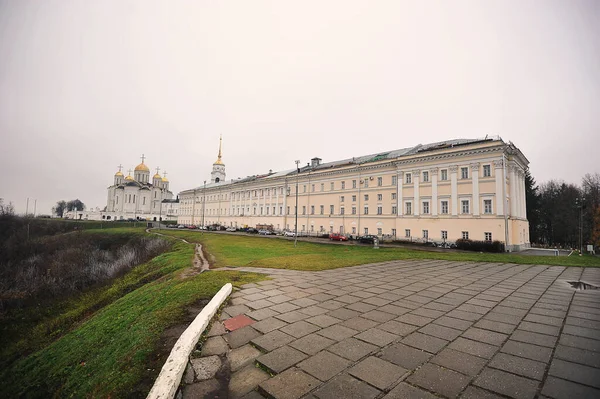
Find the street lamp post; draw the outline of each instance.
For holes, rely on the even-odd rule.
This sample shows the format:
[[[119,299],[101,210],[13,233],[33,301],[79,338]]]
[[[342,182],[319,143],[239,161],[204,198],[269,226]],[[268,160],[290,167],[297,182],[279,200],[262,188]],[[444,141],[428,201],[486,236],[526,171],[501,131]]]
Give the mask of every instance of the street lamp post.
[[[205,193],[206,187],[206,180],[204,180],[203,193],[203,197],[202,195],[203,200],[202,213],[202,227],[204,230],[205,224],[205,211],[206,195],[206,191]]]
[[[576,206],[579,210],[579,245],[580,255],[583,254],[583,243],[582,236],[583,238],[582,231],[583,224],[582,221],[582,210],[584,205],[585,199],[584,197],[578,197],[575,202]]]
[[[194,189],[193,192],[193,200],[192,215],[191,224],[194,225],[195,223],[195,215],[196,199],[196,189]]]
[[[295,195],[295,235],[294,246],[296,247],[297,243],[298,231],[297,229],[298,225],[297,223],[298,219],[298,182],[300,170],[299,166],[300,160],[295,160],[297,171],[295,190],[296,190]]]
[[[160,191],[160,195],[159,210],[159,220],[158,227],[159,231],[161,229],[162,213],[162,196],[163,192],[161,187]]]

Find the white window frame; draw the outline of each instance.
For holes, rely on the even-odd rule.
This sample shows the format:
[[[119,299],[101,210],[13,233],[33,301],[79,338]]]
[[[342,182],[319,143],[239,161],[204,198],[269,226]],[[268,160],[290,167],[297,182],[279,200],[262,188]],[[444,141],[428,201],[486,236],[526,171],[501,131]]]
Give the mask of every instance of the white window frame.
[[[461,200],[461,214],[470,214],[470,201],[468,200]],[[467,212],[465,212],[465,206],[466,204],[466,208]]]
[[[484,214],[493,214],[493,203],[492,199],[483,199],[484,210]],[[489,201],[489,210],[486,206],[486,202]]]
[[[423,208],[423,214],[429,214],[430,209],[430,205],[429,201],[424,201],[422,202]]]
[[[491,165],[487,164],[488,165],[483,165],[483,177],[491,177]]]
[[[447,200],[441,200],[440,203],[440,213],[443,214],[448,214],[449,212],[449,201]],[[444,206],[445,203],[445,208]]]
[[[443,181],[447,181],[448,179],[448,170],[446,169],[442,169],[440,172],[440,179]]]

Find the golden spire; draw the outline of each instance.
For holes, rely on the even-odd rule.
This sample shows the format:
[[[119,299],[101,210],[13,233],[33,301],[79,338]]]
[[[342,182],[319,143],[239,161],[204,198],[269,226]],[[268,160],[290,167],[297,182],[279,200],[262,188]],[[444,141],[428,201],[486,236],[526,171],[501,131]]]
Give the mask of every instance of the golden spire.
[[[128,171],[128,176],[124,179],[127,180],[133,180],[133,177],[132,179],[131,174],[132,170],[130,168]]]
[[[160,169],[159,167],[156,167],[156,173],[153,177],[153,179],[161,179],[161,177],[159,173]]]
[[[220,135],[220,140],[219,149],[218,158],[216,162],[213,164],[218,165],[223,165],[223,163],[221,159],[222,157],[222,135]]]
[[[163,182],[168,182],[168,180],[166,176],[167,176],[167,172],[165,171],[163,172],[164,176],[162,179]]]
[[[118,167],[119,171],[118,169],[118,172],[116,172],[115,176],[123,176],[123,174],[121,170],[122,170],[122,166],[121,163]]]

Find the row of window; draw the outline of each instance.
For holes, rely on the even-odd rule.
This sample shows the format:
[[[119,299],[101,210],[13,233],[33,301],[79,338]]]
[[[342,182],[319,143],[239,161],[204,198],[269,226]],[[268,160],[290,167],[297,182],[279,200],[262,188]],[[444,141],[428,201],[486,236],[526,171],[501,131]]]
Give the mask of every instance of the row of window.
[[[469,179],[469,167],[460,167],[460,179]],[[483,177],[491,177],[491,165],[483,165]],[[440,169],[440,181],[448,181],[448,169]],[[421,182],[430,182],[430,175],[429,171],[422,171],[421,174]],[[405,173],[405,184],[412,184],[413,173]]]
[[[125,203],[136,203],[136,195],[134,194],[125,194],[124,199],[125,197]],[[142,205],[145,205],[146,203],[146,198],[144,195],[142,198]],[[118,204],[119,202],[119,198],[117,195],[115,198],[115,204]]]
[[[492,199],[484,199],[484,214],[493,214]],[[470,214],[470,200],[461,200],[461,214]],[[449,201],[443,200],[440,203],[440,214],[449,214]],[[421,214],[430,214],[430,201],[422,201],[422,207]],[[410,215],[413,213],[412,202],[409,201],[405,203],[405,214]]]
[[[283,215],[283,206],[278,207],[279,212],[277,214],[277,207],[261,207],[252,207],[252,215]],[[483,214],[493,214],[492,199],[483,199],[484,207]],[[461,200],[461,214],[470,214],[470,200]],[[443,199],[440,203],[440,214],[449,214],[449,201]],[[431,213],[430,206],[430,201],[422,201],[421,214],[427,215]],[[410,200],[405,203],[405,215],[413,215],[413,204]],[[231,214],[240,215],[244,215],[244,207],[238,207],[233,209]],[[325,215],[325,205],[320,205],[318,215]],[[379,205],[376,208],[376,214],[383,215],[383,206]],[[315,205],[310,205],[310,214],[315,215],[317,209]],[[329,215],[335,214],[335,205],[329,205]],[[369,215],[369,206],[366,205],[363,208],[363,215]],[[397,205],[391,205],[391,214],[397,214]],[[351,215],[357,215],[357,206],[351,206]],[[307,206],[302,206],[301,215],[307,215]],[[345,207],[341,205],[339,215],[345,215]],[[291,215],[291,207],[287,205],[287,215]],[[250,215],[250,207],[246,207],[246,213]],[[206,212],[214,212],[211,208]],[[296,212],[294,206],[294,213]]]
[[[490,232],[485,232],[484,235],[484,240],[487,241],[491,242],[492,240],[492,233]],[[443,240],[447,240],[448,238],[448,233],[446,230],[442,230],[441,233],[441,239]],[[467,231],[462,231],[461,234],[462,239],[468,240],[469,238],[469,232]],[[429,231],[427,230],[422,230],[422,238],[427,239],[429,239]],[[405,238],[411,238],[411,230],[409,229],[405,229]],[[393,233],[394,236],[395,234],[395,229],[392,229]]]

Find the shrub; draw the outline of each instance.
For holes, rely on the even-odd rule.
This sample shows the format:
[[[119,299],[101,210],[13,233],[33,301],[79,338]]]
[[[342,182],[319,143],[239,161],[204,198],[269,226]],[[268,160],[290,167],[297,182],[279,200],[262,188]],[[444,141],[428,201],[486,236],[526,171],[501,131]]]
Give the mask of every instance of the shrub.
[[[497,253],[504,252],[504,244],[499,241],[482,241],[463,239],[456,240],[456,245],[457,249],[472,251],[481,252],[492,252]]]
[[[67,296],[75,292],[81,292],[98,283],[102,283],[124,274],[136,266],[147,261],[166,250],[170,245],[169,241],[156,237],[151,237],[134,234],[100,234],[76,232],[67,234],[43,237],[14,246],[9,258],[0,259],[0,310],[20,305],[27,299],[48,299]]]

